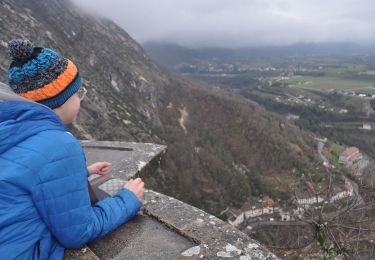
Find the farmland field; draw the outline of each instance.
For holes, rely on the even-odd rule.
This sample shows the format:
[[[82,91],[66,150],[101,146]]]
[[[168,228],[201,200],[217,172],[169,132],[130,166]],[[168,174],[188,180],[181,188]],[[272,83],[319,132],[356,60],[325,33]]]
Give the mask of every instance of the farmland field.
[[[365,94],[375,94],[375,80],[364,78],[346,78],[342,77],[322,76],[317,77],[307,76],[293,76],[286,80],[283,81],[291,86],[308,89],[324,90],[333,89],[347,91],[352,91],[359,92]]]

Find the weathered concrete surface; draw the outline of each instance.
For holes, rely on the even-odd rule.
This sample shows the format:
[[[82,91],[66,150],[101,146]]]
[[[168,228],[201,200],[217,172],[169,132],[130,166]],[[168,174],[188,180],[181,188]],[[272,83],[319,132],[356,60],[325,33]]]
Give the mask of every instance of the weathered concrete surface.
[[[64,259],[69,260],[73,260],[77,259],[84,260],[100,260],[100,258],[91,251],[91,249],[86,246],[79,250],[65,250]]]
[[[158,221],[148,216],[138,215],[137,217],[130,221],[125,225],[123,225],[113,232],[100,240],[94,243],[88,245],[93,252],[101,259],[143,259],[147,260],[162,259],[171,259],[182,252],[196,245],[190,240],[169,229]]]
[[[80,141],[85,151],[88,166],[89,164],[99,161],[107,161],[112,163],[111,175],[116,178],[125,179],[127,180],[137,176],[143,177],[154,172],[166,150],[166,145],[161,145],[146,143],[122,142],[92,141]]]
[[[168,196],[146,189],[142,209],[140,214],[133,220],[121,226],[110,234],[95,242],[91,243],[82,250],[66,250],[65,259],[170,259],[218,259],[227,258],[244,260],[249,259],[265,259],[269,260],[278,259],[275,255],[240,231],[227,223],[199,209]],[[104,142],[82,141],[86,153],[88,164],[93,162],[106,160],[112,162],[112,176],[128,179],[140,175],[150,174],[154,172],[167,147],[161,145],[118,142]]]
[[[159,193],[146,189],[143,210],[144,213],[157,219],[162,223],[198,244],[199,248],[199,255],[190,256],[191,259],[198,259],[202,258],[211,259],[231,258],[244,260],[249,259],[278,259],[278,257],[271,253],[264,247],[237,229],[217,218],[199,209],[175,199]]]

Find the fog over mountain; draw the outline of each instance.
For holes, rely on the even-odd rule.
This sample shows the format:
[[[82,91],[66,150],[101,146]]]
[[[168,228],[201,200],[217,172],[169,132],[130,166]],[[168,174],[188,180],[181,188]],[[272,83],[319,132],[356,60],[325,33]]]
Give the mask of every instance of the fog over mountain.
[[[310,1],[304,0],[237,0],[233,1],[221,0],[178,0],[141,0],[137,1],[127,0],[72,0],[76,3],[91,11],[110,18],[116,22],[126,30],[139,42],[143,43],[149,41],[175,43],[189,47],[227,47],[231,48],[288,45],[297,43],[338,42],[353,42],[363,44],[371,44],[375,42],[375,17],[372,12],[375,8],[375,2],[370,0],[333,0],[329,1],[321,0]]]

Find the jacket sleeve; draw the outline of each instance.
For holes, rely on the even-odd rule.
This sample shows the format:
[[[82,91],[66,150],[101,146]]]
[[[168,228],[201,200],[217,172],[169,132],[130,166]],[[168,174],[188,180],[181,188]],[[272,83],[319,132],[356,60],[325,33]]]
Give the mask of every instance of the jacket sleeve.
[[[81,246],[90,241],[98,239],[130,219],[135,216],[140,209],[141,205],[134,193],[126,189],[121,189],[115,196],[103,200],[92,206],[90,202],[88,188],[86,163],[82,148],[77,141],[75,143],[67,144],[59,148],[59,156],[46,165],[45,165],[38,175],[40,179],[39,183],[32,193],[33,199],[36,206],[41,217],[51,232],[61,245],[67,248],[76,248]]]

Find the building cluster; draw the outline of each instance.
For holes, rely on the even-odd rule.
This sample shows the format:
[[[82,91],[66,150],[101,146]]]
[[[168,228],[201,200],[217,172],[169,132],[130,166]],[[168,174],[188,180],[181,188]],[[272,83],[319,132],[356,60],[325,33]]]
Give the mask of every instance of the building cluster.
[[[330,202],[332,202],[345,198],[350,197],[354,195],[354,191],[352,183],[350,182],[348,178],[344,178],[345,186],[345,190],[341,192],[338,193],[330,198]]]
[[[251,219],[265,215],[269,215],[276,214],[282,212],[282,209],[278,207],[275,207],[275,203],[273,199],[268,196],[264,196],[262,200],[258,201],[262,204],[260,207],[252,206],[251,209],[243,211],[241,210],[236,210],[232,209],[227,211],[228,218],[228,222],[233,226],[237,226],[243,223],[246,219]],[[273,221],[273,217],[272,220],[270,221]]]
[[[369,165],[369,160],[365,159],[364,157],[357,147],[349,147],[342,152],[339,157],[339,163],[345,167],[347,169],[355,176],[361,176],[364,172],[365,168]]]
[[[323,203],[332,203],[339,200],[350,197],[354,196],[354,192],[352,184],[348,178],[344,178],[344,186],[345,190],[335,194],[327,201],[323,198],[319,196],[313,196],[305,198],[297,198],[297,208],[291,209],[284,209],[280,207],[277,207],[273,199],[268,196],[263,197],[262,206],[260,207],[253,206],[251,209],[243,211],[241,210],[227,210],[228,218],[228,223],[234,226],[238,226],[247,220],[255,220],[260,217],[264,216],[269,216],[269,220],[267,217],[266,221],[275,221],[276,219],[280,221],[294,221],[301,218],[306,210],[307,209],[315,204]]]

